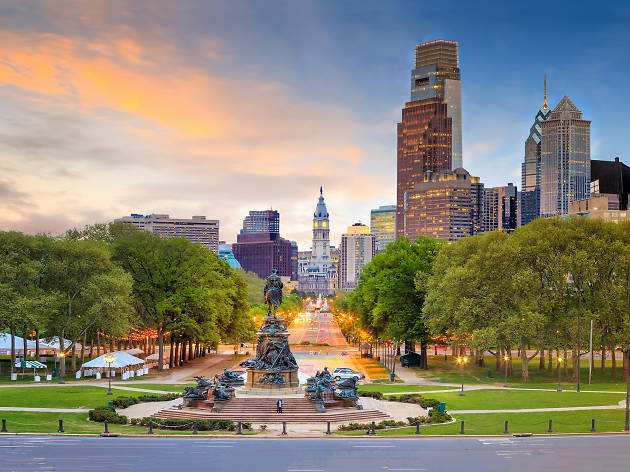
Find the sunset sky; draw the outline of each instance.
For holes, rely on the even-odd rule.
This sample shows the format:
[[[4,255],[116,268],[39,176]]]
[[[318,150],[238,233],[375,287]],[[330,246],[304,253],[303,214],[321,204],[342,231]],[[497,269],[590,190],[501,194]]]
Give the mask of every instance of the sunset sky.
[[[221,239],[233,242],[248,210],[273,208],[281,212],[281,234],[306,249],[310,247],[312,215],[321,184],[331,217],[331,243],[338,246],[341,233],[355,221],[369,222],[369,208],[395,203],[396,125],[408,96],[414,44],[439,38],[459,41],[462,91],[464,167],[489,187],[514,182],[520,189],[520,165],[527,132],[542,101],[543,73],[548,75],[549,104],[553,107],[566,94],[591,122],[591,158],[608,159],[618,155],[627,165],[630,55],[630,7],[620,2],[546,2],[320,1],[55,1],[1,0],[0,5],[0,230],[60,233],[71,227],[109,220],[132,213],[167,213],[175,217],[205,216],[221,219]]]

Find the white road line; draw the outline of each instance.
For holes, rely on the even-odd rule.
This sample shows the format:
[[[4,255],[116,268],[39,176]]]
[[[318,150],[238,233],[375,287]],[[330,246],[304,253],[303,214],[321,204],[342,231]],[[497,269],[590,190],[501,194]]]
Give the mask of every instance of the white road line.
[[[360,448],[393,448],[397,446],[389,445],[355,445],[351,447]]]

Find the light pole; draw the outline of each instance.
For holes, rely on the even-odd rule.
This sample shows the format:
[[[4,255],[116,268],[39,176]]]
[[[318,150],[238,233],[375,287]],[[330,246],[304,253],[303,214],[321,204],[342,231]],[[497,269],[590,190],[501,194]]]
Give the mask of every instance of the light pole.
[[[116,360],[115,356],[111,355],[107,355],[103,358],[108,365],[108,390],[107,395],[113,395],[111,388],[111,364]]]
[[[465,396],[464,389],[464,366],[467,362],[468,361],[468,357],[464,356],[463,357],[459,357],[457,358],[457,362],[460,366],[461,374],[461,390],[459,394],[459,396]]]
[[[508,369],[508,362],[509,358],[506,354],[506,356],[504,356],[505,374],[505,378],[504,387],[508,387],[507,381]]]
[[[560,385],[561,379],[561,367],[563,360],[563,358],[562,357],[558,357],[557,361],[558,377],[558,381],[557,392],[562,392],[561,383]]]
[[[65,371],[65,353],[61,350],[58,355],[59,357],[59,365],[60,363],[59,370],[59,384],[64,384],[65,382],[63,375]],[[60,364],[64,364],[63,366]]]

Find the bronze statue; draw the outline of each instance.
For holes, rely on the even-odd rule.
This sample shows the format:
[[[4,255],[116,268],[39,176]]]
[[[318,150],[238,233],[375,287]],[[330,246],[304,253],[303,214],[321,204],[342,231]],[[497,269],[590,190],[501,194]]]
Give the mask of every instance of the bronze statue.
[[[271,275],[266,279],[266,283],[263,290],[264,296],[268,307],[267,316],[275,316],[278,307],[282,302],[283,293],[282,295],[283,284],[277,273],[278,273],[277,269],[273,269]]]

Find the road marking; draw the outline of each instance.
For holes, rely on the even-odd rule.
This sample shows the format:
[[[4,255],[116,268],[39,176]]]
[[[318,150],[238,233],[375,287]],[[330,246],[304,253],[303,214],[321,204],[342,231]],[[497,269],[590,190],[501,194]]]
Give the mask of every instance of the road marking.
[[[393,448],[397,446],[392,445],[355,445],[351,447],[360,448]]]

